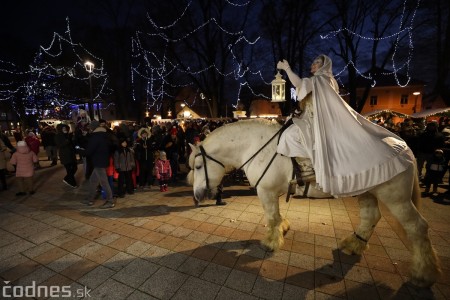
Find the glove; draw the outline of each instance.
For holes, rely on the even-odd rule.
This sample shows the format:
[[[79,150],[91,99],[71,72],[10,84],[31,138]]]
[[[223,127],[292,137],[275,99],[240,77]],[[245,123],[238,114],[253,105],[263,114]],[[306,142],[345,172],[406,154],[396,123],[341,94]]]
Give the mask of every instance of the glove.
[[[287,60],[282,60],[284,61],[279,61],[277,64],[277,69],[278,69],[286,71],[291,68],[290,67],[290,66]]]

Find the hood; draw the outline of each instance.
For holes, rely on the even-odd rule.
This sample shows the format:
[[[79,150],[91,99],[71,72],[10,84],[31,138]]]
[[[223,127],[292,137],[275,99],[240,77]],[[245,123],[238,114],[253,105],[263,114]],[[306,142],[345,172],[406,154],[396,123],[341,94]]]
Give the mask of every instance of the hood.
[[[20,145],[16,146],[17,153],[18,152],[22,154],[25,154],[29,152],[30,152],[30,148],[26,145],[21,145],[19,146]]]
[[[102,127],[97,127],[93,132],[93,133],[102,132],[107,132],[106,128]]]

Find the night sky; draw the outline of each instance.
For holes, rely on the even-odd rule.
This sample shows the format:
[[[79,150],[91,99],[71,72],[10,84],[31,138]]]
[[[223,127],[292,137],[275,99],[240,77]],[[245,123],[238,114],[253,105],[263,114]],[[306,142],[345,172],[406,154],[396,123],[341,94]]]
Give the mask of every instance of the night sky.
[[[2,9],[0,9],[0,37],[1,41],[0,54],[0,59],[27,67],[32,61],[34,56],[38,50],[40,45],[47,47],[53,39],[53,32],[64,33],[66,26],[66,17],[69,17],[72,36],[75,42],[80,42],[85,45],[83,38],[83,32],[94,26],[108,27],[111,26],[111,19],[105,16],[105,10],[101,10],[102,4],[107,2],[116,5],[120,3],[128,3],[129,1],[80,0],[79,0],[12,0],[2,2]],[[419,52],[415,51],[412,63],[412,66],[421,61]],[[145,16],[145,9],[136,9],[136,15]],[[133,1],[134,5],[139,5],[139,3],[150,3],[148,1]],[[333,61],[334,65],[336,66],[335,71],[339,70],[339,61]],[[419,76],[424,77],[423,72]]]
[[[2,42],[2,46],[0,50],[0,59],[14,62],[27,64],[26,60],[30,61],[41,45],[48,46],[52,40],[53,36],[53,32],[64,33],[66,26],[66,17],[69,17],[72,31],[84,27],[88,24],[103,24],[108,25],[100,19],[98,14],[90,8],[89,1],[83,0],[78,1],[72,0],[40,0],[38,1],[26,0],[3,1],[0,13],[0,37]]]

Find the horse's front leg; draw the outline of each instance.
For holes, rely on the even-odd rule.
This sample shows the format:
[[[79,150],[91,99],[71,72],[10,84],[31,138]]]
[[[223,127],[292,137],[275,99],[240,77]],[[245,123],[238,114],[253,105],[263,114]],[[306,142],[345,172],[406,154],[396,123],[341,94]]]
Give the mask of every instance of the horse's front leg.
[[[258,195],[262,203],[264,209],[265,215],[267,222],[268,230],[267,234],[265,238],[261,243],[270,250],[273,251],[277,250],[284,245],[284,234],[288,231],[290,226],[288,220],[281,217],[279,210],[279,201],[277,195],[269,192],[262,191],[258,189]]]
[[[344,253],[349,254],[356,254],[361,255],[363,251],[367,249],[368,245],[367,243],[373,233],[376,225],[380,219],[381,215],[376,197],[368,193],[364,193],[358,197],[360,208],[360,224],[356,231],[351,235],[347,237],[340,242],[339,246]]]

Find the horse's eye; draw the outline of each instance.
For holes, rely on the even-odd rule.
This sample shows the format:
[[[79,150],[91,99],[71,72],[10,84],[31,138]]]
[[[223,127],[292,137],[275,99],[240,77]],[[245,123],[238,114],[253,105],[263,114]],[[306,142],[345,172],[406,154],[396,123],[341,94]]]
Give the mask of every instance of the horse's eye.
[[[199,169],[203,166],[195,166],[196,169]]]

